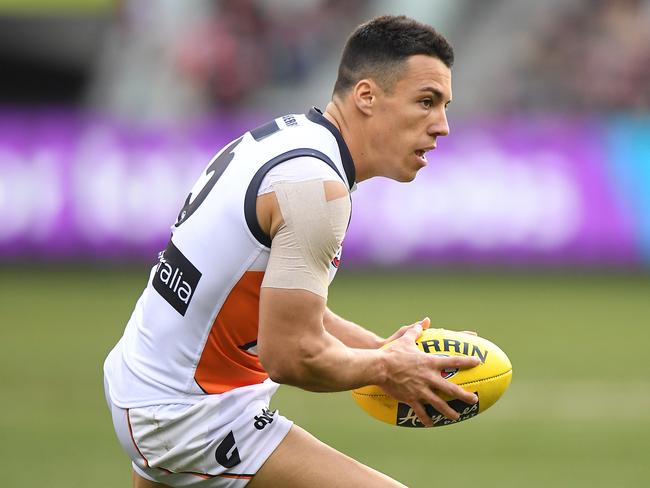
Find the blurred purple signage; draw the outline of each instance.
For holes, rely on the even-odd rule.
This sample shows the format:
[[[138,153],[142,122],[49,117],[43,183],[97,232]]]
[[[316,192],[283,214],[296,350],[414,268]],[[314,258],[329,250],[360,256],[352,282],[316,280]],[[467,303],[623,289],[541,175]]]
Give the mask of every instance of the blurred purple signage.
[[[510,264],[637,264],[642,261],[635,221],[608,170],[605,125],[582,120],[562,121],[503,120],[454,128],[452,136],[439,141],[439,148],[428,156],[429,164],[410,185],[381,179],[362,182],[353,196],[353,219],[344,244],[343,260],[347,264],[485,263]],[[145,259],[153,261],[168,239],[170,227],[198,174],[223,144],[261,120],[218,120],[182,129],[132,130],[114,123],[67,113],[28,114],[4,111],[0,115],[0,259]]]
[[[451,136],[439,141],[439,149],[428,155],[429,164],[412,183],[403,185],[380,180],[361,185],[354,205],[354,216],[347,240],[355,258],[388,264],[409,262],[464,263],[633,264],[640,260],[630,215],[625,212],[621,201],[617,201],[604,162],[603,126],[584,121],[563,122],[548,120],[538,122],[510,120],[486,124],[467,125],[454,130]]]

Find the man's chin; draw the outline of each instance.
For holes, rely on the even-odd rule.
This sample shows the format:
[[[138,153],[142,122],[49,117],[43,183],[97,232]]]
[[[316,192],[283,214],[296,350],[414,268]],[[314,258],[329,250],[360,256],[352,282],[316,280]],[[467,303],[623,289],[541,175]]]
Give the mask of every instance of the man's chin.
[[[399,182],[406,183],[413,181],[416,178],[418,170],[415,170],[415,171],[403,173],[392,179]]]
[[[391,176],[386,175],[385,177],[394,181],[402,183],[406,183],[410,182],[414,180],[416,176],[416,174],[413,174],[409,175],[389,175]]]
[[[416,177],[419,170],[422,169],[421,167],[417,168],[409,168],[404,167],[400,168],[398,172],[394,170],[399,168],[395,168],[389,173],[384,173],[382,176],[395,181],[405,183],[413,181]]]

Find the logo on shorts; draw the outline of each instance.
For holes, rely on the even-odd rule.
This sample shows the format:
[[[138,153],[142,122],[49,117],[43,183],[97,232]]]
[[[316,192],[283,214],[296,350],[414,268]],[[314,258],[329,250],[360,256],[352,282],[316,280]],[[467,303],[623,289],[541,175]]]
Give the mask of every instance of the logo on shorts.
[[[261,430],[265,428],[269,424],[273,422],[275,414],[276,414],[277,410],[270,411],[269,409],[263,407],[261,415],[256,416],[254,417],[255,423],[254,421],[254,426],[257,430]]]
[[[166,249],[159,254],[159,262],[152,283],[155,290],[179,313],[184,316],[186,312],[202,274],[180,251],[170,240]]]
[[[231,431],[223,440],[216,449],[215,454],[215,460],[221,465],[227,468],[231,468],[242,462],[239,453],[239,452],[236,446],[233,432]]]

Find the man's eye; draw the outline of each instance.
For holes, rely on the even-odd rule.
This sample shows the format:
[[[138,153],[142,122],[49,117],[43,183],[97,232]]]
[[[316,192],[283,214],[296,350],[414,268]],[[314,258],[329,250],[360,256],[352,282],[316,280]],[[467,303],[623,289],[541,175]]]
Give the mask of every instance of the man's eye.
[[[431,99],[427,98],[420,101],[420,102],[424,108],[431,108],[433,104],[433,102]]]

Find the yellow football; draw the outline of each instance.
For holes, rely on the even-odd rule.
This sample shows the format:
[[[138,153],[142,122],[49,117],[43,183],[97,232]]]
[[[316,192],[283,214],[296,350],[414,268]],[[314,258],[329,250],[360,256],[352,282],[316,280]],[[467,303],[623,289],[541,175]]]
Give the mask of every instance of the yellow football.
[[[419,349],[426,353],[438,355],[457,355],[478,357],[481,362],[478,366],[466,370],[450,369],[441,372],[444,378],[477,395],[479,399],[478,404],[472,405],[457,399],[441,396],[450,406],[460,414],[460,419],[456,421],[448,420],[430,405],[426,406],[427,413],[432,417],[434,427],[452,424],[469,419],[485,411],[499,399],[509,386],[512,376],[512,365],[506,354],[497,346],[486,339],[466,333],[440,329],[430,328],[425,330],[416,342]],[[425,427],[408,405],[400,402],[388,395],[379,386],[369,385],[352,391],[352,395],[357,404],[371,416],[388,424],[404,427]]]

